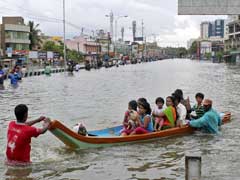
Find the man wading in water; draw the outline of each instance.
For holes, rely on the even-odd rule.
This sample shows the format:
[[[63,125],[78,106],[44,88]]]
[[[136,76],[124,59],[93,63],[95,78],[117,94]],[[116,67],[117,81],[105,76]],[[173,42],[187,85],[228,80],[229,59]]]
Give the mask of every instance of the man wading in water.
[[[25,104],[20,104],[15,107],[15,115],[17,120],[15,121],[11,121],[8,126],[7,137],[7,146],[6,151],[7,161],[6,163],[10,165],[27,165],[31,163],[30,159],[31,143],[31,138],[33,137],[37,137],[41,134],[44,134],[47,130],[50,124],[50,119],[42,116],[35,120],[31,121],[27,121],[28,115],[28,108]],[[40,122],[43,121],[43,127],[41,128],[36,128],[31,125],[33,125]]]

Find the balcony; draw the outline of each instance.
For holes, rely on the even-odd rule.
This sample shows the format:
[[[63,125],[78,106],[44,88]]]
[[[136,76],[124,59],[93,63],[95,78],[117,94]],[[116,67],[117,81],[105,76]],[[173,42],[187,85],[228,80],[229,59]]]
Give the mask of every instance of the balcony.
[[[30,27],[25,25],[21,25],[9,24],[5,24],[5,31],[15,31],[26,32],[30,32]]]
[[[16,39],[6,38],[5,41],[5,43],[10,43],[23,44],[30,44],[30,40],[28,39]]]

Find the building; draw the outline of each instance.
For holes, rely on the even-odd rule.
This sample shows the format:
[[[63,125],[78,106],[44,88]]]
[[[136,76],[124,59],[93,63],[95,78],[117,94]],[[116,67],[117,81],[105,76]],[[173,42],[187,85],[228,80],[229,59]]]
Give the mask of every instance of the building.
[[[227,23],[228,28],[228,32],[227,37],[228,37],[225,41],[225,51],[229,52],[230,59],[233,61],[236,61],[236,59],[240,59],[240,15],[233,15],[228,17],[228,25]]]
[[[19,56],[23,56],[27,54],[28,54],[30,41],[29,39],[30,27],[24,24],[24,19],[21,17],[2,17],[2,24],[0,25],[1,43],[2,55],[8,55],[9,57],[13,56],[13,58],[19,58]]]
[[[203,39],[207,39],[211,37],[219,37],[224,38],[225,32],[225,21],[222,19],[218,19],[213,22],[208,22],[206,21],[201,23],[200,27],[201,29],[201,38]]]
[[[89,62],[96,60],[98,55],[101,54],[101,45],[94,39],[87,37],[80,35],[82,36],[76,36],[72,38],[74,39],[67,39],[66,42],[65,42],[68,49],[75,50],[84,55],[85,59],[86,60],[91,61]]]
[[[201,32],[201,37],[202,39],[206,39],[209,38],[209,30],[210,22],[202,22],[200,26]]]

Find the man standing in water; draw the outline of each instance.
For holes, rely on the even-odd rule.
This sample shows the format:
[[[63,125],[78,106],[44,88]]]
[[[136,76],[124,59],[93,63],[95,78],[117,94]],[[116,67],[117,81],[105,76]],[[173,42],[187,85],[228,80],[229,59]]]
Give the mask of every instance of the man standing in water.
[[[4,80],[5,76],[4,78],[5,74],[4,71],[2,69],[2,65],[0,65],[0,88],[1,90],[4,86]]]
[[[190,121],[189,124],[191,127],[200,128],[205,132],[209,133],[218,134],[219,132],[219,126],[221,126],[222,121],[219,115],[216,111],[212,109],[212,101],[209,99],[205,99],[203,103],[203,105],[205,113],[201,118],[194,120]]]
[[[31,143],[31,138],[33,137],[37,137],[41,134],[45,133],[47,130],[50,124],[50,119],[42,116],[39,118],[35,120],[31,121],[27,121],[28,115],[28,107],[24,104],[20,104],[15,107],[15,115],[17,120],[15,121],[11,121],[9,124],[7,134],[7,147],[6,149],[7,163],[11,165],[25,165],[31,163],[30,159]],[[43,127],[41,128],[36,128],[31,125],[33,125],[40,122],[44,120]]]

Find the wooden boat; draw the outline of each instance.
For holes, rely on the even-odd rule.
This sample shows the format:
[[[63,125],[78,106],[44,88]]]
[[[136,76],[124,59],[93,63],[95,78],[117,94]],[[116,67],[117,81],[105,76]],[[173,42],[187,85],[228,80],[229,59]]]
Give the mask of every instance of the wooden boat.
[[[133,142],[142,141],[148,140],[156,138],[167,137],[180,135],[193,133],[196,129],[193,128],[188,126],[185,126],[181,128],[177,127],[169,129],[151,133],[138,135],[127,136],[123,137],[119,136],[120,135],[120,131],[122,128],[122,126],[118,126],[101,130],[91,131],[88,133],[96,136],[83,136],[76,133],[67,127],[57,120],[55,120],[51,122],[51,125],[49,129],[52,134],[53,134],[66,145],[74,149],[82,149],[91,148],[106,147],[116,145],[124,144]],[[228,122],[230,122],[231,117],[231,113],[227,112],[228,113],[221,113],[220,115],[224,124]]]

